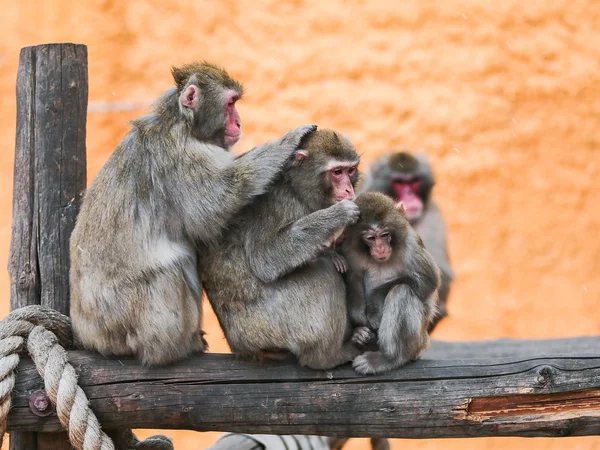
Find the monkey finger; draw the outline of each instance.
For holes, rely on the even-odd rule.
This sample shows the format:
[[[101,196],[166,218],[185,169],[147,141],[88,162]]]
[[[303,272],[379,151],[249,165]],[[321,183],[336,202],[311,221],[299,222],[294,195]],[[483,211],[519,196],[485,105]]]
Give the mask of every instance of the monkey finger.
[[[332,258],[333,262],[336,269],[339,273],[345,273],[347,270],[347,263],[344,257],[338,253],[333,253]]]
[[[346,199],[341,201],[334,205],[343,211],[345,215],[346,224],[351,225],[357,222],[360,216],[360,211],[358,205],[354,202],[350,200]]]
[[[342,266],[342,270],[340,270],[340,273],[346,273],[348,269],[346,261],[345,260],[341,262]]]
[[[336,261],[334,261],[334,266],[335,264],[336,270],[340,273],[345,273],[347,269],[343,262],[342,262],[338,260]]]
[[[365,345],[375,339],[375,335],[367,326],[356,327],[353,333],[351,340],[354,344],[361,345]]]

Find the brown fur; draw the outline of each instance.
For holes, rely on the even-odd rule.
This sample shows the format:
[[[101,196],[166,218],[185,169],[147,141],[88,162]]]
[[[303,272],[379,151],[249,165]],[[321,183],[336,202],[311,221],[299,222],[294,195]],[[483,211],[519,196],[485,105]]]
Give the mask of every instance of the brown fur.
[[[242,95],[244,90],[242,84],[238,81],[234,79],[222,68],[212,63],[201,61],[188,64],[181,67],[172,67],[171,72],[177,88],[177,92],[180,93],[188,83],[191,78],[195,76],[199,82],[205,82],[212,81],[228,89],[232,89],[237,91]]]
[[[71,270],[70,275],[72,326],[80,345],[107,355],[134,355],[146,364],[163,364],[181,359],[192,353],[206,348],[201,329],[201,279],[197,271],[197,260],[204,257],[196,245],[217,242],[229,223],[254,197],[263,193],[298,147],[302,137],[317,128],[313,126],[300,127],[274,142],[263,145],[237,158],[222,143],[223,130],[228,118],[224,103],[224,90],[240,86],[221,69],[206,63],[195,63],[172,71],[178,87],[192,84],[203,100],[193,109],[184,105],[176,88],[169,90],[157,101],[153,113],[132,121],[132,128],[99,173],[87,192],[70,241]]]
[[[361,216],[358,222],[346,229],[346,238],[342,244],[341,251],[347,262],[348,270],[346,274],[350,320],[355,327],[368,327],[377,333],[379,350],[367,352],[355,358],[353,362],[354,369],[363,374],[380,373],[401,366],[407,362],[418,358],[429,342],[427,330],[435,312],[440,278],[439,270],[432,257],[422,245],[419,237],[399,210],[392,199],[380,193],[372,192],[359,195],[356,200]],[[371,256],[370,242],[363,240],[363,232],[376,229],[389,231],[391,255],[387,261],[377,261]]]
[[[327,369],[351,360],[360,351],[347,341],[350,331],[346,310],[344,281],[336,271],[330,258],[320,256],[335,234],[358,218],[358,208],[353,202],[346,200],[332,205],[327,192],[327,179],[323,169],[331,160],[359,161],[351,142],[332,131],[320,130],[305,138],[300,149],[308,153],[299,165],[290,165],[266,194],[260,197],[240,213],[223,242],[209,248],[208,257],[201,261],[200,267],[208,296],[233,352],[248,356],[258,355],[265,351],[290,350],[302,364],[317,369]]]
[[[441,212],[431,194],[436,181],[427,158],[424,154],[414,154],[406,150],[387,155],[374,162],[368,171],[359,192],[381,192],[395,199],[395,194],[391,186],[392,177],[396,174],[418,178],[423,182],[418,194],[423,204],[423,212],[420,218],[410,222],[423,241],[425,246],[432,255],[441,270],[442,282],[439,292],[439,303],[436,315],[429,328],[431,333],[440,320],[447,316],[447,304],[450,293],[451,284],[455,276],[449,259],[447,240],[447,228]]]

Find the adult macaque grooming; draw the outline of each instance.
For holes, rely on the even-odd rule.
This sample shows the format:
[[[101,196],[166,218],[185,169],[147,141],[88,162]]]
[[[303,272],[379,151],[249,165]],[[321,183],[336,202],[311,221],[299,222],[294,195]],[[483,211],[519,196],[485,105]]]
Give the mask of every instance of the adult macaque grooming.
[[[197,269],[197,243],[215,243],[233,217],[256,196],[262,194],[298,148],[301,138],[317,128],[311,125],[298,128],[274,142],[265,144],[237,158],[229,150],[241,138],[241,122],[235,104],[242,96],[242,86],[222,69],[212,64],[202,62],[171,69],[177,87],[168,91],[157,101],[151,114],[133,121],[131,130],[99,173],[87,192],[70,241],[71,269],[71,316],[75,335],[84,347],[109,355],[136,355],[145,365],[162,364],[181,359],[196,351],[204,351],[206,344],[202,337],[201,284]]]
[[[358,207],[353,202],[359,157],[351,143],[333,130],[319,130],[305,138],[294,160],[267,193],[258,198],[237,217],[223,241],[217,246],[212,246],[208,257],[199,261],[205,289],[232,351],[240,355],[272,357],[280,352],[292,352],[301,364],[317,369],[328,369],[351,360],[361,352],[348,340],[351,330],[347,316],[345,285],[342,277],[335,269],[331,257],[323,256],[323,252],[342,229],[358,220]]]
[[[355,201],[360,210],[360,218],[357,223],[347,228],[341,251],[347,262],[348,269],[346,274],[349,312],[352,324],[357,327],[366,326],[377,332],[378,351],[368,351],[354,359],[353,366],[357,372],[364,374],[381,373],[401,366],[411,360],[418,359],[421,353],[429,344],[428,328],[434,315],[437,301],[437,293],[440,283],[440,272],[434,260],[425,247],[421,239],[404,216],[404,210],[390,198],[380,193],[372,192],[359,195]]]
[[[448,315],[446,306],[450,290],[450,285],[455,276],[450,264],[447,246],[447,229],[441,212],[431,197],[431,192],[435,182],[429,162],[424,154],[413,155],[407,152],[400,152],[384,156],[373,164],[367,173],[360,189],[361,192],[374,191],[381,192],[404,204],[407,219],[423,240],[427,249],[433,256],[441,271],[442,282],[439,292],[439,303],[437,312],[428,331],[431,332],[440,320]]]

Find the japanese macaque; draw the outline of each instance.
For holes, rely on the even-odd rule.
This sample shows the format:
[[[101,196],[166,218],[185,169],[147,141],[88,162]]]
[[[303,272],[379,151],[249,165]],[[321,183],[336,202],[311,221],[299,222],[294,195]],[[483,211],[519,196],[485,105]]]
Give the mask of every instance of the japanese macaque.
[[[197,261],[205,256],[197,250],[197,243],[214,243],[220,238],[231,220],[255,197],[264,193],[296,151],[302,138],[317,128],[313,124],[299,127],[273,142],[260,146],[237,158],[229,151],[242,135],[241,122],[235,105],[243,96],[242,85],[214,64],[199,62],[172,69],[175,85],[156,101],[153,112],[132,122],[132,129],[117,148],[88,189],[70,241],[70,277],[72,326],[79,345],[106,355],[134,355],[147,365],[166,364],[207,348],[201,329],[201,278],[197,271]]]
[[[447,246],[447,232],[445,223],[441,212],[431,196],[432,189],[435,183],[434,177],[427,157],[423,154],[414,154],[404,151],[382,157],[372,165],[365,175],[364,181],[360,187],[359,192],[375,191],[383,193],[404,204],[407,219],[423,240],[427,249],[433,256],[441,271],[442,282],[439,292],[439,303],[437,311],[428,331],[432,331],[440,320],[447,316],[447,302],[450,291],[450,285],[455,276],[450,263]]]
[[[271,358],[280,353],[291,352],[301,364],[316,369],[328,369],[354,359],[361,352],[350,340],[351,328],[347,316],[345,284],[343,278],[336,270],[331,258],[325,254],[335,236],[358,219],[358,207],[353,201],[359,158],[353,146],[346,138],[331,130],[318,130],[305,138],[293,161],[265,194],[259,197],[237,216],[224,239],[217,245],[211,246],[206,258],[199,260],[205,289],[232,351],[239,355]]]
[[[347,228],[340,250],[347,263],[346,273],[348,306],[351,323],[356,327],[368,327],[376,333],[378,350],[366,352],[352,360],[354,369],[361,374],[372,374],[384,372],[401,366],[411,360],[417,360],[429,344],[428,328],[435,314],[440,277],[440,272],[433,258],[426,249],[421,239],[406,219],[403,207],[397,205],[391,198],[380,193],[370,192],[359,195],[355,200],[360,210],[360,218],[357,223]]]

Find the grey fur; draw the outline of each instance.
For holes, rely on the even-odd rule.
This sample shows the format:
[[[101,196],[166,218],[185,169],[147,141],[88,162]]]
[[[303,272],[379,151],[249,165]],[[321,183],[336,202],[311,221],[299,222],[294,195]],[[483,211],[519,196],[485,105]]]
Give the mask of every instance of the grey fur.
[[[433,331],[438,322],[448,315],[446,306],[450,292],[451,283],[456,277],[450,263],[447,240],[447,228],[440,210],[429,191],[424,199],[422,197],[424,209],[420,219],[410,223],[424,241],[426,247],[434,258],[440,269],[442,282],[439,291],[439,301],[437,313],[430,326],[429,332]],[[387,154],[375,161],[367,171],[359,188],[358,192],[381,192],[395,199],[395,194],[391,187],[391,181],[394,173],[388,164],[391,154]],[[436,185],[429,159],[425,153],[417,153],[413,155],[419,163],[419,167],[414,171],[414,175],[421,176],[425,183],[430,184],[430,191]]]
[[[256,196],[264,193],[307,133],[314,131],[315,126],[304,126],[290,132],[278,140],[258,147],[238,158],[214,142],[221,142],[225,120],[221,95],[209,89],[223,89],[214,81],[212,86],[204,86],[204,97],[215,100],[212,104],[205,100],[196,112],[181,106],[178,89],[171,89],[158,100],[151,114],[133,121],[132,128],[99,173],[87,192],[70,241],[71,271],[71,316],[74,331],[80,345],[107,355],[135,355],[145,364],[162,364],[181,359],[193,352],[206,350],[206,343],[202,337],[201,280],[197,271],[197,262],[205,257],[196,247],[197,242],[206,244],[216,242],[236,214]],[[206,136],[198,133],[198,123],[212,123],[212,129],[205,129]],[[211,66],[210,72],[230,81],[223,70]]]
[[[265,195],[259,197],[239,214],[227,235],[217,246],[209,246],[207,257],[200,261],[200,269],[207,294],[233,352],[245,356],[259,356],[263,352],[289,351],[295,355],[301,364],[317,369],[327,369],[351,360],[361,352],[348,340],[351,331],[347,317],[344,280],[335,268],[331,258],[322,255],[325,247],[342,228],[358,220],[358,208],[352,201],[346,200],[333,204],[328,195],[323,169],[331,160],[358,161],[358,156],[349,142],[330,130],[319,130],[309,136],[301,148],[309,153],[299,167],[290,166]]]
[[[433,258],[425,248],[420,238],[396,208],[393,200],[383,194],[371,192],[359,195],[356,201],[360,208],[361,217],[355,225],[348,227],[340,250],[347,262],[348,309],[352,325],[360,328],[366,326],[377,332],[378,351],[368,351],[354,359],[353,366],[357,372],[364,374],[381,373],[401,366],[411,360],[417,359],[430,342],[427,330],[436,310],[437,293],[440,283],[440,272]],[[369,247],[362,242],[361,232],[374,226],[385,227],[391,234],[391,255],[387,261],[380,262],[371,257]]]

